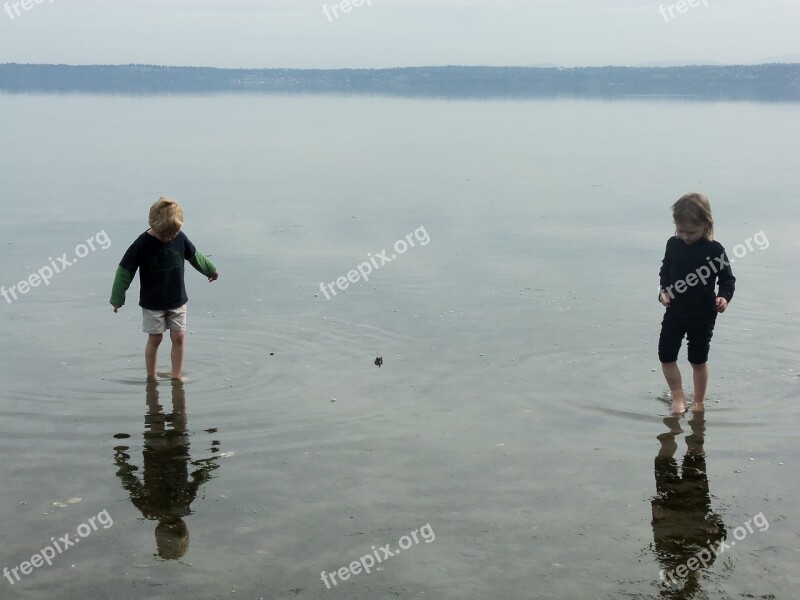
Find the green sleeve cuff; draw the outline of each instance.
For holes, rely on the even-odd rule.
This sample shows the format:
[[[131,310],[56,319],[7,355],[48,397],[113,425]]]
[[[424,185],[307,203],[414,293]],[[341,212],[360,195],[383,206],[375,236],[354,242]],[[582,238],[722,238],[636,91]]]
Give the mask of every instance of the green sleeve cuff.
[[[216,266],[206,257],[199,251],[196,251],[194,256],[189,261],[192,266],[198,271],[207,277],[211,276],[217,272]]]
[[[111,305],[120,306],[124,305],[126,292],[128,289],[133,279],[134,274],[121,266],[118,266],[115,276],[110,301]]]

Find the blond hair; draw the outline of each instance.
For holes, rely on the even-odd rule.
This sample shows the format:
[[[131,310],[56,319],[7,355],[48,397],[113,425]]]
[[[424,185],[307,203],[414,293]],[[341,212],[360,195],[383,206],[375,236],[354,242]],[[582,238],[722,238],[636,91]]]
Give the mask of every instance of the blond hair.
[[[170,198],[161,196],[151,207],[149,213],[149,224],[153,231],[157,234],[164,237],[171,237],[178,234],[183,224],[183,211],[179,204],[174,200]]]
[[[686,224],[704,228],[703,237],[710,241],[714,240],[713,231],[713,218],[710,203],[708,199],[705,195],[695,192],[684,195],[676,202],[672,206],[673,219],[676,224]]]

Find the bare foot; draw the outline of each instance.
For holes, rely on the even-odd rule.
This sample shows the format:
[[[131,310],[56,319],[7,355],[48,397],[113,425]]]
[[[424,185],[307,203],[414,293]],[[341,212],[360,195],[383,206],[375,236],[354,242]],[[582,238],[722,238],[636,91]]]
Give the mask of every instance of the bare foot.
[[[704,412],[705,408],[704,406],[704,402],[697,402],[695,401],[692,406],[692,411],[695,412]]]
[[[672,402],[671,407],[671,411],[673,415],[682,415],[686,410],[686,404],[685,397],[681,396],[674,396]]]

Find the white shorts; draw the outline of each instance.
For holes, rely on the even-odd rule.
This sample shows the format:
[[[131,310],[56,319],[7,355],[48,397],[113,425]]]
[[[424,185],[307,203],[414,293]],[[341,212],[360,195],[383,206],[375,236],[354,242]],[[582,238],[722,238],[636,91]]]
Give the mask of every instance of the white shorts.
[[[142,331],[149,334],[162,334],[167,328],[171,331],[185,331],[186,327],[186,320],[187,304],[174,309],[158,310],[142,309],[143,313],[143,320]]]

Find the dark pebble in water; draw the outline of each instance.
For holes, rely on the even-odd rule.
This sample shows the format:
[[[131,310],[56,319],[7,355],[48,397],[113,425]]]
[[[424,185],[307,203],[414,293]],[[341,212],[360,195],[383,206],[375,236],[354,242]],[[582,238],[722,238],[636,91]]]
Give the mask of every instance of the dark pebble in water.
[[[380,368],[383,363],[383,358],[380,356],[375,358],[374,364]]]
[[[130,438],[130,435],[125,433],[119,433],[112,436],[116,439],[123,439]]]

